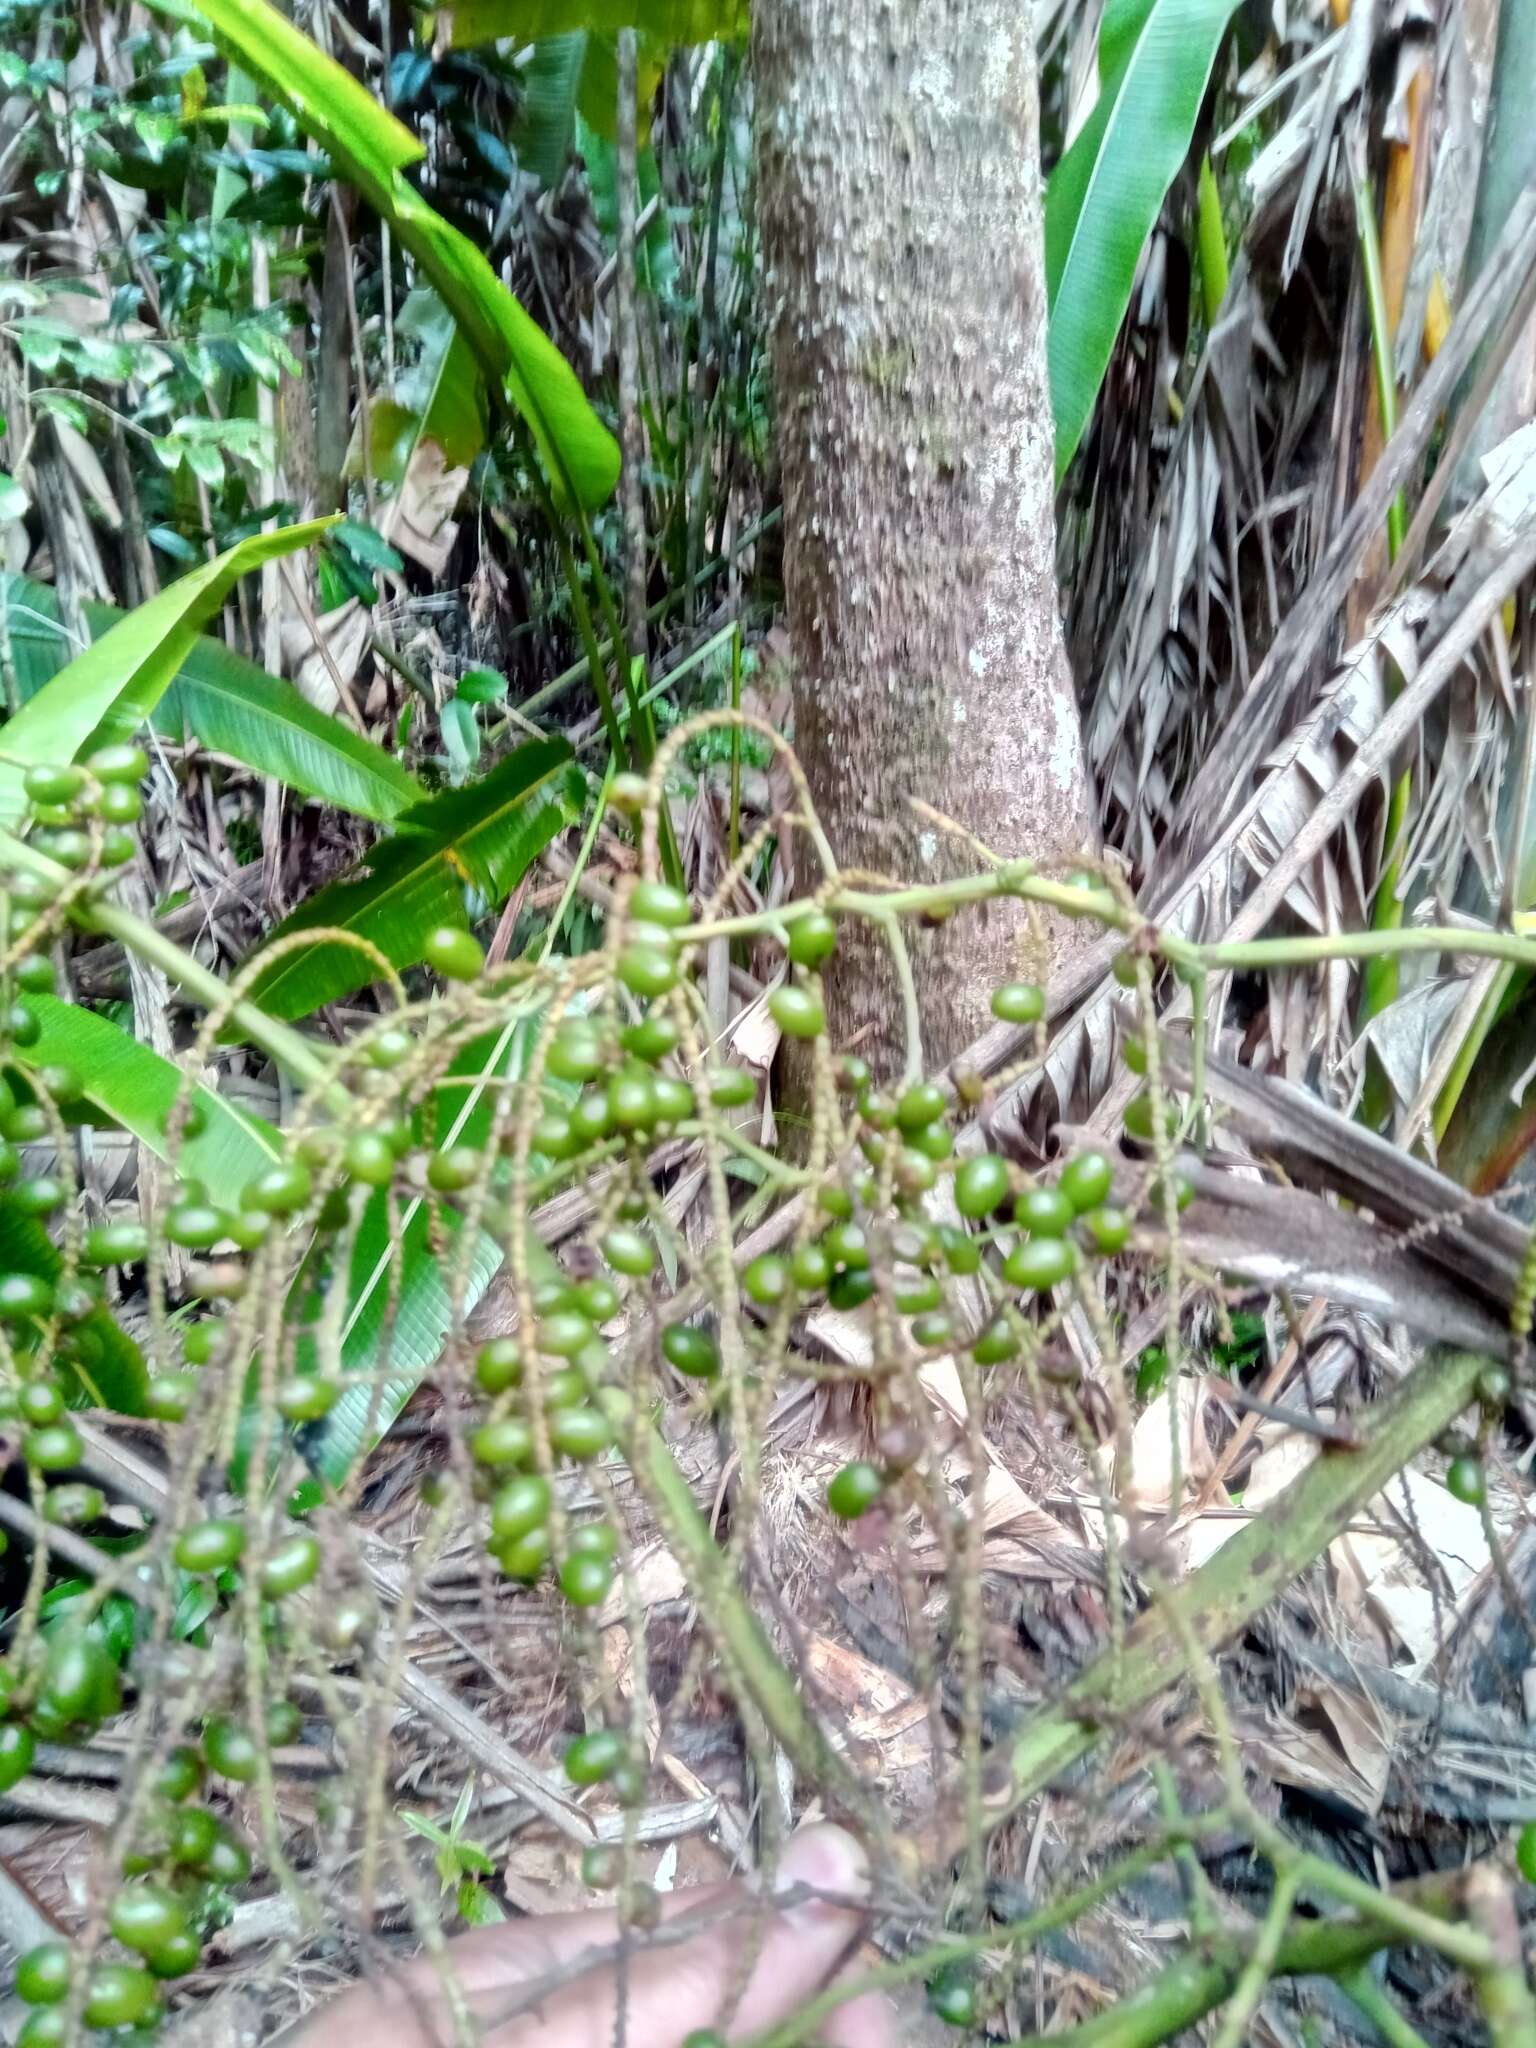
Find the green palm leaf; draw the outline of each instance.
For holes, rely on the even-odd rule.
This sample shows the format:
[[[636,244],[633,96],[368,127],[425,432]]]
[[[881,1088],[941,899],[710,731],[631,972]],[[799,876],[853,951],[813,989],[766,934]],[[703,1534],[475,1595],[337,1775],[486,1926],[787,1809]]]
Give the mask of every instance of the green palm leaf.
[[[169,683],[153,718],[158,729],[174,736],[190,733],[203,747],[230,758],[301,793],[377,822],[387,822],[424,795],[420,785],[399,761],[337,719],[317,710],[293,687],[211,638],[198,636]],[[22,576],[0,576],[0,605],[4,610],[19,700],[33,698],[68,662],[72,652],[52,587]],[[87,628],[97,640],[127,616],[115,607],[91,603],[85,607]]]
[[[340,928],[369,941],[399,970],[420,962],[427,933],[441,923],[462,921],[466,884],[490,902],[499,902],[580,805],[583,784],[564,740],[548,739],[526,743],[472,786],[442,792],[401,814],[395,831],[372,850],[361,870],[316,893],[277,929],[272,944],[317,927]],[[257,982],[251,996],[271,1015],[291,1020],[346,995],[375,978],[365,955],[344,944],[323,941],[283,954]]]
[[[45,995],[29,995],[27,1001],[40,1026],[40,1036],[18,1059],[23,1068],[59,1063],[73,1067],[82,1084],[81,1100],[103,1118],[129,1131],[162,1161],[170,1157],[165,1130],[184,1077],[178,1068],[98,1013]],[[282,1156],[282,1137],[272,1126],[206,1086],[197,1083],[187,1092],[201,1116],[201,1128],[183,1140],[177,1159],[179,1171],[204,1182],[214,1202],[234,1208],[245,1182]]]
[[[277,557],[308,545],[335,522],[327,519],[251,536],[177,581],[121,620],[76,656],[8,721],[4,730],[4,759],[0,761],[0,820],[14,821],[24,810],[23,778],[28,765],[71,761],[98,738],[130,732],[150,717],[199,637],[201,627],[242,575]]]
[[[1058,482],[1075,452],[1097,396],[1129,300],[1142,249],[1189,148],[1199,108],[1237,0],[1108,0],[1099,36],[1100,94],[1091,114],[1049,180],[1045,206],[1045,243],[1049,321],[1049,363]]]
[[[410,251],[455,316],[494,391],[503,393],[528,424],[556,488],[591,510],[605,502],[618,479],[618,445],[593,411],[570,364],[502,283],[482,250],[427,205],[402,174],[426,155],[425,147],[362,85],[265,0],[198,0],[197,11],[212,25],[216,38],[316,139]],[[179,0],[167,10],[185,14]]]

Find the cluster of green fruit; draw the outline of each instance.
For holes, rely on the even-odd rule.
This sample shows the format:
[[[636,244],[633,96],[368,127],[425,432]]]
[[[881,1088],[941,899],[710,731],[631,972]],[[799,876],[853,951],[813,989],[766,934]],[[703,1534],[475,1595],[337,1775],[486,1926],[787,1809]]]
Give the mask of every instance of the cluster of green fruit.
[[[107,1913],[108,1930],[132,1960],[93,1957],[88,1965],[70,1942],[47,1941],[21,1957],[14,1979],[15,1994],[33,2009],[17,2037],[21,2048],[46,2048],[67,2038],[71,2008],[91,2029],[151,2028],[160,2013],[160,1982],[193,1971],[201,1956],[201,1933],[219,1912],[224,1893],[250,1876],[251,1855],[235,1831],[206,1805],[194,1802],[209,1773],[243,1784],[257,1776],[257,1755],[252,1737],[234,1723],[218,1717],[207,1722],[199,1748],[172,1749],[157,1774],[147,1815],[122,1866],[123,1883]],[[27,1704],[27,1719],[0,1723],[0,1734],[12,1737],[0,1782],[10,1785],[30,1760],[34,1734],[51,1739],[82,1739],[121,1707],[118,1666],[98,1624],[61,1627],[39,1648],[31,1684],[9,1664],[1,1666],[8,1711]],[[272,1744],[295,1740],[300,1722],[294,1707],[277,1700],[266,1711],[266,1736]]]

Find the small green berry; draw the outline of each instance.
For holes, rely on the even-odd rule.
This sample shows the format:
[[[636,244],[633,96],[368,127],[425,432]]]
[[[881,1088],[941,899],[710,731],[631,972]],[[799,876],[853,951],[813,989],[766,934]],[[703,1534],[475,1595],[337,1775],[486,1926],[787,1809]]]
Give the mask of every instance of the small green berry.
[[[858,1519],[874,1505],[884,1491],[884,1479],[878,1468],[867,1460],[854,1460],[845,1465],[834,1475],[827,1488],[827,1504],[832,1513],[840,1519],[848,1521]]]
[[[464,928],[444,925],[429,932],[423,943],[423,961],[446,980],[467,982],[476,980],[484,970],[485,958],[482,948],[472,934]]]
[[[1045,997],[1043,989],[1034,983],[1018,982],[999,987],[993,994],[991,1005],[994,1016],[1000,1020],[1015,1025],[1029,1025],[1041,1021],[1045,1014]]]
[[[784,1036],[801,1039],[815,1038],[825,1029],[825,1010],[820,998],[810,990],[795,984],[787,984],[775,990],[768,999],[769,1010]]]

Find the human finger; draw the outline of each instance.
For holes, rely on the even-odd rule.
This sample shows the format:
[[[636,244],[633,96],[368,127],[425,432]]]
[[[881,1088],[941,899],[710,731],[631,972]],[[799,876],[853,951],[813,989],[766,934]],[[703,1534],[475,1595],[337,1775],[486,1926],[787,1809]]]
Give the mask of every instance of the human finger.
[[[690,2031],[715,2024],[738,1990],[731,2032],[742,2036],[785,2017],[820,1988],[856,1940],[869,1880],[866,1860],[859,1844],[841,1828],[825,1824],[803,1830],[787,1844],[773,1888],[787,1903],[776,1907],[741,1883],[683,1891],[664,1901],[661,1939],[637,1937],[619,1969],[614,1954],[620,1932],[614,1913],[601,1911],[538,1917],[469,1933],[449,1945],[454,1977],[488,2048],[583,2048],[612,2037],[622,1997],[627,2038],[638,2048],[675,2048]],[[291,2048],[438,2048],[453,2037],[440,1976],[430,1961],[417,1961],[393,1984],[359,1987],[327,2007],[299,2033]],[[758,1951],[743,1988],[739,1978],[757,1923]],[[793,1896],[807,1888],[851,1903]],[[885,2048],[877,2035],[847,2048]]]

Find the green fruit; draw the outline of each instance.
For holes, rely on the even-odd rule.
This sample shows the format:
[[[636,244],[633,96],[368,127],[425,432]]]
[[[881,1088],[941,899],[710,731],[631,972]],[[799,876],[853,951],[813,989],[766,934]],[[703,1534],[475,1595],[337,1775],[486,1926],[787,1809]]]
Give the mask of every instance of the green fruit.
[[[568,1538],[568,1554],[572,1556],[594,1557],[604,1562],[611,1562],[617,1557],[619,1545],[618,1533],[608,1521],[595,1520],[579,1524],[570,1530]]]
[[[62,866],[74,871],[81,870],[89,864],[92,851],[90,839],[85,832],[70,827],[37,832],[31,842],[35,847]]]
[[[1003,1274],[1009,1285],[1022,1291],[1033,1292],[1048,1290],[1068,1278],[1078,1269],[1078,1257],[1075,1246],[1063,1236],[1031,1237],[1016,1247],[1004,1263]]]
[[[1015,1204],[1014,1215],[1020,1225],[1038,1237],[1061,1237],[1074,1223],[1076,1212],[1071,1202],[1059,1188],[1039,1186],[1024,1191]]]
[[[920,1315],[910,1325],[910,1334],[913,1342],[922,1349],[939,1350],[948,1348],[954,1342],[955,1328],[953,1318],[947,1311],[940,1310]]]
[[[935,1275],[924,1275],[920,1279],[895,1287],[894,1303],[898,1313],[907,1316],[921,1315],[938,1308],[942,1301],[942,1286]]]
[[[202,1782],[202,1764],[198,1753],[189,1746],[180,1745],[169,1752],[157,1776],[154,1789],[159,1797],[174,1804],[179,1804],[191,1796]]]
[[[110,1963],[95,1966],[89,1976],[83,2012],[86,2025],[98,2028],[146,2025],[159,2012],[159,1992],[154,1978],[142,1967]]]
[[[531,1151],[533,1155],[556,1161],[562,1161],[576,1156],[583,1148],[583,1141],[574,1129],[570,1117],[562,1111],[549,1111],[540,1116],[535,1123],[531,1135]]]
[[[779,1305],[789,1296],[792,1287],[790,1268],[782,1258],[772,1255],[764,1255],[750,1262],[742,1276],[742,1287],[749,1300],[760,1307],[769,1308]]]
[[[818,1188],[816,1198],[817,1206],[821,1211],[840,1223],[851,1219],[853,1214],[853,1200],[846,1188],[836,1184],[827,1184]]]
[[[676,1050],[680,1035],[678,1023],[663,1011],[654,1010],[639,1022],[624,1029],[620,1034],[620,1045],[634,1057],[653,1065]]]
[[[689,1084],[674,1075],[658,1074],[654,1081],[654,1098],[658,1123],[676,1124],[694,1116],[697,1106],[695,1092]]]
[[[218,1718],[207,1723],[202,1740],[203,1755],[210,1769],[218,1775],[240,1783],[253,1783],[258,1775],[259,1757],[256,1743],[247,1728],[224,1718]]]
[[[567,1019],[560,1025],[551,1041],[546,1058],[547,1071],[556,1078],[571,1083],[589,1083],[605,1070],[606,1060],[602,1042],[595,1028],[587,1020]]]
[[[136,837],[131,830],[118,826],[108,826],[103,830],[100,860],[103,869],[119,867],[131,861],[135,856],[137,849]]]
[[[683,2040],[680,2048],[729,2048],[726,2039],[718,2030],[711,2028],[693,2029]]]
[[[86,779],[81,768],[68,764],[38,764],[27,769],[23,778],[24,793],[34,806],[68,806],[83,792]]]
[[[125,827],[137,823],[142,816],[143,804],[138,790],[129,784],[109,784],[103,788],[91,807],[93,814],[108,824]]]
[[[469,1437],[470,1456],[476,1463],[493,1467],[524,1464],[532,1455],[535,1447],[531,1425],[522,1416],[504,1416],[479,1426]]]
[[[470,932],[464,928],[444,925],[429,932],[423,944],[423,961],[446,980],[469,982],[477,979],[483,970],[485,961],[483,950]]]
[[[151,1883],[140,1883],[127,1887],[119,1893],[110,1910],[108,1923],[112,1934],[125,1948],[153,1958],[170,1940],[187,1932],[187,1913],[178,1897],[165,1887]]]
[[[251,1854],[243,1843],[226,1824],[215,1822],[215,1838],[203,1861],[204,1873],[211,1882],[227,1886],[242,1884],[251,1873]]]
[[[0,1792],[6,1792],[25,1777],[31,1769],[35,1754],[35,1741],[31,1729],[20,1723],[0,1723]]]
[[[821,1240],[822,1248],[834,1265],[853,1270],[865,1270],[869,1264],[869,1252],[867,1238],[861,1226],[850,1221],[835,1222],[826,1230]]]
[[[289,1747],[298,1743],[303,1731],[303,1717],[296,1705],[284,1698],[272,1702],[266,1707],[265,1720],[266,1733],[270,1743],[277,1747]]]
[[[1168,1184],[1172,1188],[1176,1210],[1180,1212],[1186,1209],[1194,1199],[1196,1190],[1192,1181],[1182,1173],[1174,1172],[1169,1178]],[[1161,1177],[1153,1182],[1148,1192],[1149,1203],[1156,1213],[1161,1214],[1165,1206],[1164,1182]]]
[[[310,1584],[318,1574],[321,1560],[320,1546],[315,1537],[307,1531],[297,1531],[275,1546],[261,1567],[260,1582],[263,1595],[274,1600],[280,1600]]]
[[[980,1271],[981,1251],[976,1241],[965,1232],[953,1225],[940,1225],[938,1232],[939,1244],[945,1264],[950,1272],[959,1277],[968,1277]]]
[[[832,1263],[823,1243],[812,1241],[797,1248],[790,1258],[790,1271],[795,1287],[804,1292],[818,1292],[828,1284],[832,1273]]]
[[[606,1232],[600,1242],[603,1255],[613,1270],[630,1277],[644,1277],[652,1271],[655,1261],[655,1252],[650,1240],[637,1230],[623,1225],[615,1225]]]
[[[896,1117],[896,1104],[889,1095],[875,1087],[868,1087],[861,1092],[857,1100],[857,1105],[861,1119],[873,1131],[886,1131],[894,1128]]]
[[[379,1188],[388,1186],[393,1178],[396,1165],[396,1153],[382,1130],[361,1130],[352,1134],[345,1146],[343,1160],[346,1171],[354,1179],[368,1186]]]
[[[555,1411],[548,1418],[549,1439],[556,1450],[582,1463],[594,1458],[610,1447],[614,1440],[612,1426],[600,1409],[582,1405]]]
[[[745,1068],[725,1067],[712,1070],[705,1078],[705,1085],[712,1105],[719,1110],[744,1107],[756,1101],[757,1085],[753,1076]]]
[[[547,1524],[528,1531],[525,1535],[497,1548],[495,1555],[502,1570],[510,1577],[526,1582],[535,1580],[549,1560],[551,1541]]]
[[[68,1994],[73,1972],[73,1949],[63,1941],[45,1941],[26,1952],[17,1963],[14,1981],[15,1994],[25,2003],[36,2006],[52,2005],[63,2001]]]
[[[873,1078],[872,1069],[866,1060],[855,1054],[845,1054],[837,1065],[837,1086],[845,1092],[860,1093],[870,1088]]]
[[[615,1569],[612,1561],[581,1552],[576,1552],[563,1559],[558,1572],[558,1581],[562,1594],[571,1605],[582,1608],[598,1606],[606,1598],[614,1583]]]
[[[1081,1220],[1083,1232],[1095,1251],[1106,1256],[1121,1252],[1129,1241],[1131,1230],[1131,1218],[1124,1209],[1108,1204],[1086,1211]]]
[[[823,1003],[810,989],[790,983],[777,989],[768,998],[769,1012],[785,1036],[798,1039],[813,1039],[824,1030],[826,1021]]]
[[[631,918],[670,928],[687,925],[692,919],[692,907],[687,896],[679,889],[665,882],[641,880],[635,884],[628,901],[628,913]]]
[[[58,1383],[50,1379],[28,1381],[19,1388],[17,1398],[18,1411],[22,1419],[35,1428],[57,1422],[65,1411],[64,1394]],[[4,1289],[6,1282],[0,1280],[0,1293]]]
[[[487,1394],[494,1396],[521,1384],[524,1371],[524,1361],[516,1341],[509,1337],[493,1339],[481,1348],[476,1358],[475,1375],[478,1386]]]
[[[576,1365],[567,1365],[544,1378],[541,1390],[542,1398],[546,1410],[571,1407],[584,1401],[589,1391],[586,1375]]]
[[[84,1090],[84,1082],[77,1069],[65,1062],[50,1062],[30,1069],[31,1078],[41,1095],[52,1098],[55,1103],[71,1103],[79,1100]]]
[[[57,2007],[40,2007],[32,2011],[16,2036],[16,2048],[64,2048],[69,2032],[65,2013]]]
[[[841,1311],[852,1311],[872,1298],[875,1291],[874,1275],[865,1268],[846,1268],[835,1273],[828,1285],[828,1301],[832,1307]]]
[[[917,1131],[933,1123],[944,1115],[948,1105],[944,1090],[935,1082],[923,1081],[906,1088],[897,1100],[895,1113],[898,1127],[905,1132]]]
[[[196,1867],[205,1865],[219,1838],[218,1823],[213,1815],[202,1807],[190,1807],[177,1813],[171,1827],[170,1855],[174,1863]]]
[[[50,1525],[71,1528],[79,1528],[101,1519],[106,1510],[105,1496],[100,1488],[84,1483],[71,1483],[50,1487],[44,1503],[44,1518]]]
[[[611,1281],[602,1275],[594,1275],[576,1286],[575,1292],[576,1300],[582,1314],[594,1325],[610,1320],[618,1313],[621,1306],[621,1297]]]
[[[972,1345],[972,1357],[978,1365],[990,1366],[1007,1362],[1016,1356],[1019,1350],[1019,1337],[1011,1322],[1005,1317],[1000,1316],[983,1329]]]
[[[1517,1865],[1523,1878],[1529,1883],[1536,1884],[1536,1823],[1527,1823],[1521,1830],[1517,1839],[1516,1852]]]
[[[183,1421],[190,1410],[199,1388],[196,1374],[185,1371],[173,1371],[158,1375],[150,1380],[145,1397],[146,1414],[153,1419],[171,1423]]]
[[[152,1974],[158,1980],[172,1979],[189,1973],[197,1968],[201,1960],[201,1944],[189,1928],[170,1936],[155,1950],[147,1954],[145,1959]]]
[[[552,1504],[551,1487],[541,1474],[527,1473],[510,1480],[497,1491],[491,1502],[491,1524],[493,1544],[498,1547],[514,1542],[547,1522]]]
[[[1150,1092],[1143,1091],[1130,1100],[1123,1114],[1124,1129],[1129,1136],[1143,1142],[1151,1142],[1154,1128],[1153,1102]],[[1170,1138],[1177,1132],[1180,1116],[1177,1105],[1170,1099],[1164,1098],[1164,1131]]]
[[[1083,1151],[1065,1163],[1057,1185],[1078,1213],[1099,1208],[1109,1198],[1113,1183],[1113,1167],[1107,1156],[1100,1151]]]
[[[921,1155],[927,1160],[940,1162],[952,1155],[955,1137],[946,1123],[934,1122],[907,1133],[907,1150]]]
[[[678,984],[679,970],[675,955],[663,946],[632,942],[620,949],[616,965],[617,978],[632,994],[652,999],[665,994]]]
[[[320,1420],[331,1411],[340,1395],[340,1388],[335,1382],[312,1373],[291,1375],[277,1387],[274,1400],[277,1413],[290,1423],[304,1424]]]
[[[982,1154],[965,1160],[954,1174],[954,1193],[956,1205],[961,1215],[972,1220],[982,1219],[993,1212],[1007,1196],[1011,1187],[1011,1175],[1006,1161],[997,1155]]]
[[[884,1492],[884,1479],[878,1468],[867,1460],[854,1460],[842,1467],[828,1484],[826,1497],[829,1510],[840,1519],[850,1521],[857,1519],[869,1510]]]
[[[62,1471],[78,1465],[83,1454],[81,1439],[72,1423],[61,1421],[32,1430],[23,1438],[22,1453],[27,1463],[37,1470],[47,1472]]]
[[[11,1204],[25,1215],[43,1218],[63,1207],[69,1198],[69,1192],[61,1178],[52,1174],[37,1174],[17,1182],[12,1191]]]
[[[5,1109],[1,1121],[6,1139],[18,1145],[42,1142],[50,1139],[52,1128],[48,1116],[39,1103],[32,1102],[24,1104],[14,1104]]]
[[[645,1067],[638,1067],[624,1069],[610,1079],[607,1090],[608,1110],[612,1126],[619,1131],[642,1132],[651,1130],[658,1120],[656,1079]]]
[[[608,1135],[611,1129],[611,1113],[607,1090],[594,1088],[584,1091],[572,1107],[569,1116],[570,1126],[580,1149],[599,1141]]]
[[[575,1306],[567,1310],[546,1316],[537,1326],[536,1333],[539,1351],[547,1355],[563,1359],[575,1358],[591,1340],[593,1326]]]
[[[228,1220],[223,1211],[204,1201],[183,1201],[171,1208],[164,1221],[164,1234],[173,1245],[190,1250],[209,1250],[228,1235]]]
[[[415,1042],[409,1030],[399,1025],[386,1025],[376,1030],[366,1044],[365,1054],[370,1064],[379,1070],[388,1071],[402,1064],[411,1054]]]
[[[823,910],[812,909],[795,918],[788,927],[786,950],[790,961],[797,966],[808,969],[817,968],[835,952],[838,940],[837,925],[832,916]]]
[[[41,1698],[51,1714],[66,1724],[95,1723],[116,1711],[121,1699],[118,1670],[104,1643],[94,1634],[73,1629],[60,1631],[48,1643]]]
[[[720,1356],[715,1339],[704,1328],[675,1322],[662,1332],[660,1342],[661,1353],[676,1370],[688,1377],[703,1379],[713,1377],[720,1370]]]
[[[995,989],[991,1003],[992,1012],[997,1019],[1016,1025],[1030,1025],[1041,1021],[1045,1014],[1045,995],[1043,989],[1034,983],[1016,982]]]
[[[17,988],[25,993],[52,993],[56,985],[56,973],[52,960],[41,954],[23,955],[15,964],[12,971]]]
[[[1453,1497],[1467,1505],[1481,1507],[1486,1499],[1486,1473],[1483,1460],[1474,1454],[1466,1454],[1452,1459],[1445,1476],[1446,1487]]]
[[[85,766],[89,774],[102,784],[138,784],[148,772],[148,760],[144,749],[137,744],[126,742],[104,746],[86,758]]]
[[[618,1730],[606,1727],[593,1730],[575,1739],[568,1747],[562,1760],[565,1775],[574,1785],[589,1786],[604,1782],[627,1753],[626,1740]]]
[[[928,1987],[927,2003],[936,2016],[953,2026],[969,2028],[975,2024],[976,2002],[974,1987],[967,1978],[956,1972],[945,1971],[938,1974]]]
[[[300,1161],[293,1160],[273,1165],[247,1184],[242,1195],[243,1206],[281,1216],[303,1208],[310,1199],[313,1185],[311,1173]]]

